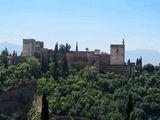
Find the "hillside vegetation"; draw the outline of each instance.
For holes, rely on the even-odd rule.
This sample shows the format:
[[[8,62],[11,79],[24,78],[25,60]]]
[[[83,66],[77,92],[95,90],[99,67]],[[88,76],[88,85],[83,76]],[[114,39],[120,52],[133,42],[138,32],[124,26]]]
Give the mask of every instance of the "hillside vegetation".
[[[0,71],[0,87],[2,91],[6,90],[12,87],[18,86],[27,82],[33,82],[37,84],[37,95],[42,95],[45,93],[47,97],[50,115],[65,116],[74,116],[85,117],[89,119],[96,120],[121,120],[125,119],[127,107],[128,97],[130,95],[132,95],[133,109],[130,115],[130,120],[143,120],[151,118],[154,119],[160,119],[160,66],[155,67],[151,64],[145,65],[142,69],[137,66],[140,71],[139,76],[134,77],[130,77],[119,75],[112,73],[97,73],[94,66],[87,66],[81,69],[74,67],[68,68],[65,61],[58,61],[50,59],[51,60],[47,63],[44,61],[38,61],[37,59],[33,58],[28,59],[26,63],[19,64],[15,65],[8,65],[5,61],[5,56],[1,55],[1,58],[3,58]],[[37,114],[33,106],[28,115],[28,119],[32,119],[33,117],[38,119],[41,116]],[[4,114],[1,114],[1,118],[5,116]],[[9,117],[14,119],[15,115]],[[56,58],[56,54],[54,57]]]

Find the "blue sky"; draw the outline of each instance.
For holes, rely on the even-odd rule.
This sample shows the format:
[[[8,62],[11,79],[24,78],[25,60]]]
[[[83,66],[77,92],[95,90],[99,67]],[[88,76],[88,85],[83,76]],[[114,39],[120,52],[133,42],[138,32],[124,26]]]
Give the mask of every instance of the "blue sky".
[[[62,43],[71,43],[73,51],[75,48],[76,41],[78,41],[80,50],[84,50],[87,46],[91,51],[95,48],[100,48],[103,52],[109,51],[109,45],[112,43],[121,43],[124,37],[126,44],[126,50],[145,49],[150,49],[160,51],[160,8],[160,0],[0,0],[0,42],[8,41],[8,42],[17,44],[22,46],[22,38],[33,38],[37,40],[45,41],[45,46],[49,48],[54,48],[54,44],[57,42]]]

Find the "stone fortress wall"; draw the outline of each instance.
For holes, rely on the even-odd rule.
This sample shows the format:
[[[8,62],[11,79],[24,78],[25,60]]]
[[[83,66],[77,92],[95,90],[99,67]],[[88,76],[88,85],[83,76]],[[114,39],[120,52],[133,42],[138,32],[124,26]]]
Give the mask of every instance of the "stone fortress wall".
[[[40,53],[44,47],[44,43],[39,41],[37,41],[34,39],[23,39],[23,56],[27,57],[31,57],[34,56],[35,53]]]
[[[134,76],[135,74],[135,63],[127,63],[126,65],[125,58],[125,48],[124,39],[122,44],[111,44],[110,47],[110,54],[106,53],[101,53],[99,49],[97,49],[94,51],[72,51],[68,53],[67,54],[68,65],[71,66],[75,66],[84,67],[88,65],[95,65],[98,72],[112,72],[129,76]],[[46,57],[47,59],[50,55],[51,57],[54,52],[53,50],[49,50],[46,48],[44,48],[43,42],[37,41],[33,39],[23,39],[23,56],[28,57],[36,56],[40,59],[42,55]],[[61,54],[58,55],[60,60],[63,60],[63,55],[59,55]]]

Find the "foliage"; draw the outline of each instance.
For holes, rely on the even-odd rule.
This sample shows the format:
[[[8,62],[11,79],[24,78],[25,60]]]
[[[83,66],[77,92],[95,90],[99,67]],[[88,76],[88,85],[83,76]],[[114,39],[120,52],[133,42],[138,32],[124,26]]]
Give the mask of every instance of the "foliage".
[[[133,110],[133,105],[132,94],[130,93],[128,98],[128,102],[126,108],[125,120],[129,120],[130,118],[130,114]]]
[[[44,93],[43,92],[42,99],[42,107],[41,116],[41,120],[49,120],[48,106],[48,102],[46,98],[46,94]]]
[[[152,72],[154,72],[154,66],[151,64],[147,64],[143,66],[143,71]]]
[[[58,80],[59,74],[59,66],[58,61],[57,54],[56,50],[57,52],[56,48],[57,50],[57,46],[56,44],[55,49],[53,61],[54,65],[53,69],[53,73],[52,74],[55,80]]]
[[[142,57],[138,58],[137,57],[136,64],[136,69],[138,72],[142,72]]]
[[[33,57],[34,58],[29,58],[27,61],[27,62],[30,66],[30,71],[31,75],[37,78],[39,78],[37,77],[41,75],[40,74],[41,69],[40,64],[37,59]]]
[[[48,63],[49,63],[47,59],[44,57],[44,54],[42,54],[41,61],[41,72],[45,74],[45,72],[46,74],[49,66]]]
[[[34,80],[34,77],[38,77],[40,71],[40,67],[39,62],[35,59],[32,59],[28,60],[28,63],[16,64],[18,65],[12,65],[8,66],[8,69],[7,69],[3,67],[0,68],[0,88],[4,89],[3,90],[8,88],[17,86],[21,84],[23,84],[26,82],[24,81],[29,81]]]
[[[67,63],[64,58],[64,61],[58,61],[57,54],[59,51],[57,42],[55,49],[53,59],[49,64],[49,68],[47,68],[47,71],[50,71],[50,74],[46,73],[42,74],[42,67],[45,64],[39,63],[38,59],[32,58],[28,59],[26,63],[19,64],[15,65],[9,65],[6,69],[2,61],[0,69],[0,90],[3,90],[20,85],[26,82],[34,79],[37,84],[37,94],[41,95],[44,93],[46,93],[50,115],[51,114],[66,116],[81,116],[89,118],[95,120],[113,120],[126,119],[124,118],[126,111],[126,106],[130,106],[130,111],[128,108],[130,115],[130,120],[153,119],[160,119],[160,66],[155,66],[148,64],[143,67],[143,71],[139,71],[141,75],[131,78],[125,76],[119,75],[112,73],[97,74],[96,70],[94,66],[87,66],[82,69],[71,68],[67,68]],[[35,109],[31,109],[29,120],[33,116],[39,119],[40,115],[35,113]],[[3,50],[3,54],[0,55],[0,63],[2,60],[3,56],[7,54],[7,52]],[[129,97],[132,102],[128,102],[128,96],[131,91],[133,97]],[[11,118],[1,114],[0,118]],[[134,108],[132,111],[132,105],[126,103],[133,103]],[[19,117],[15,113],[12,117]]]
[[[62,74],[64,78],[68,76],[69,72],[68,63],[66,53],[64,54],[63,65],[62,70]]]
[[[71,46],[71,44],[70,46],[67,42],[66,45],[61,44],[59,47],[59,52],[62,53],[66,53],[70,52]]]
[[[9,53],[6,47],[1,53],[0,58],[0,65],[4,65],[5,68],[8,68],[8,57]]]
[[[130,114],[130,119],[145,119],[157,117],[160,117],[160,95],[159,97],[160,87],[159,77],[160,71],[158,70],[151,74],[145,72],[141,75],[134,78],[130,78],[112,73],[100,74],[96,74],[94,67],[88,66],[78,71],[74,68],[70,68],[70,72],[69,76],[65,78],[59,77],[58,81],[53,79],[52,77],[47,78],[43,77],[37,81],[38,89],[38,93],[41,94],[44,92],[46,92],[48,99],[50,113],[52,114],[66,116],[64,115],[75,116],[81,116],[86,117],[92,119],[98,119],[102,120],[111,119],[115,120],[124,119],[126,109],[125,108],[127,104],[128,98],[126,95],[128,95],[130,90],[132,92],[132,96],[134,107],[133,111]],[[128,102],[131,103],[133,102]]]

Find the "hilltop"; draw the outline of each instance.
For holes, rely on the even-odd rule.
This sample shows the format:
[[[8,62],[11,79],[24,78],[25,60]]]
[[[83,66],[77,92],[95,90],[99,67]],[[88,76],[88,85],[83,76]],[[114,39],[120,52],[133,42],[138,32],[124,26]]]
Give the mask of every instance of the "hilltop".
[[[136,61],[137,57],[138,57],[142,56],[143,58],[143,65],[148,64],[146,63],[150,63],[156,65],[160,64],[159,63],[160,57],[160,52],[148,49],[139,49],[135,50],[127,50],[126,53],[126,61],[129,59],[131,59],[131,61]],[[19,54],[21,54],[22,50],[22,46],[14,44],[7,42],[2,42],[4,43],[0,43],[0,51],[4,50],[5,48],[9,49],[7,50],[12,53],[14,50]]]

